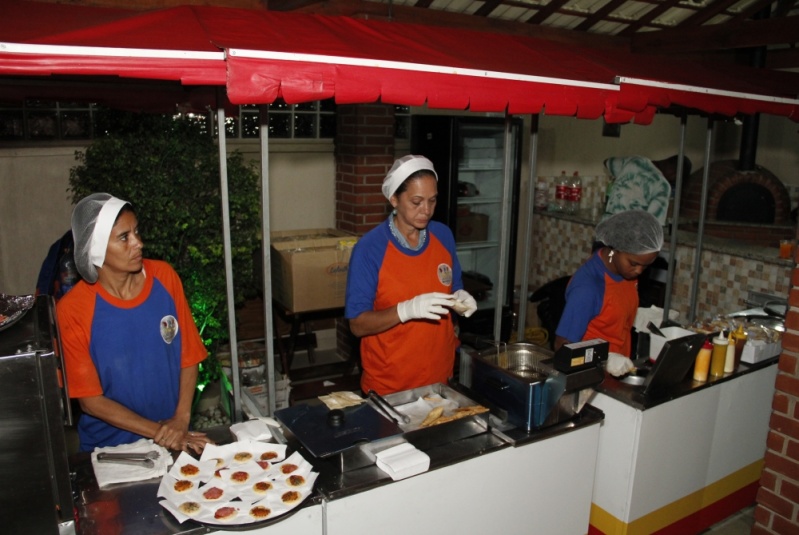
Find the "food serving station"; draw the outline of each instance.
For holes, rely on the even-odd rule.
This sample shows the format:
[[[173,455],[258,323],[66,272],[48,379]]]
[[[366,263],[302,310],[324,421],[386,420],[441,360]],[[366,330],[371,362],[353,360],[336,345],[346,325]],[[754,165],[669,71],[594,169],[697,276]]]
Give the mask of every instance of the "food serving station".
[[[693,380],[690,372],[680,381],[665,390],[643,393],[643,385],[637,386],[609,377],[598,386],[589,403],[603,411],[605,417],[601,430],[592,504],[590,533],[626,533],[631,535],[651,533],[698,533],[754,502],[763,466],[778,360],[776,356],[753,363],[741,362],[735,371],[702,383]]]
[[[519,373],[537,374],[537,379],[529,381],[533,395],[522,400],[536,417],[529,429],[508,422],[508,412],[520,412],[523,406],[491,404],[491,412],[472,396],[482,397],[481,393],[457,382],[431,385],[378,398],[369,394],[360,402],[334,410],[317,398],[276,411],[274,420],[265,417],[273,442],[285,444],[286,451],[309,461],[316,476],[312,492],[294,509],[263,522],[210,524],[187,518],[183,523],[159,503],[157,495],[161,479],[117,484],[98,489],[89,454],[79,454],[72,459],[77,485],[78,533],[86,535],[130,534],[184,534],[249,530],[254,533],[351,534],[355,533],[470,532],[477,530],[499,530],[505,533],[520,533],[535,525],[547,533],[586,533],[589,520],[591,492],[602,412],[585,403],[576,412],[557,408],[564,403],[572,407],[572,392],[567,391],[562,375],[545,362],[552,352],[508,345],[485,362],[503,361],[505,380],[521,381]],[[409,477],[392,475],[381,462],[381,454],[401,444],[413,449],[430,462]],[[218,444],[235,444],[236,438],[229,429],[217,428],[211,434]],[[440,423],[424,423],[438,406]],[[504,511],[502,515],[475,514],[479,510]],[[486,356],[465,354],[473,364]]]

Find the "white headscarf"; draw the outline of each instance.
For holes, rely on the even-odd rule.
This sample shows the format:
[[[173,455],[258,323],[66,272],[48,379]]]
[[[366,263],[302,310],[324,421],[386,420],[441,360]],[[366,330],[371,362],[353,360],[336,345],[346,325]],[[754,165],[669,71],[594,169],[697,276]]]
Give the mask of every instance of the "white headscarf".
[[[406,155],[396,160],[384,180],[382,186],[382,191],[385,197],[389,200],[404,181],[412,174],[421,170],[429,170],[434,177],[438,180],[433,164],[430,160],[423,156],[417,155]]]
[[[73,211],[71,222],[73,237],[75,244],[74,256],[77,268],[83,279],[90,283],[96,282],[98,277],[96,268],[103,265],[112,228],[117,217],[122,208],[129,203],[106,193],[94,193],[79,201]]]

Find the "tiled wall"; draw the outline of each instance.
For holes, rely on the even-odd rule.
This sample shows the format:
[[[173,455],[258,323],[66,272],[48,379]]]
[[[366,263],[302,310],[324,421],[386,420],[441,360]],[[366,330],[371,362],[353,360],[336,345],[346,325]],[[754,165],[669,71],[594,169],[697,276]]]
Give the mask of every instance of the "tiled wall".
[[[702,253],[695,318],[701,320],[748,308],[744,302],[750,290],[787,297],[790,286],[791,267],[782,262],[769,263],[763,260],[731,254],[704,245]],[[572,275],[589,255],[595,223],[586,219],[572,219],[535,214],[530,250],[530,292],[549,281],[565,275]],[[671,299],[671,309],[679,312],[680,321],[684,321],[689,315],[691,299],[690,295],[693,278],[695,247],[678,243],[675,275]],[[666,250],[670,247],[667,237]]]

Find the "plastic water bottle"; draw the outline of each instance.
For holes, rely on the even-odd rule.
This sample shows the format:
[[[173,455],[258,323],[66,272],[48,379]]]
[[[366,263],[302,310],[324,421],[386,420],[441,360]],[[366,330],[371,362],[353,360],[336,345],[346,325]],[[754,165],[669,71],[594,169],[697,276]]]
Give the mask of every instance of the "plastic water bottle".
[[[567,211],[570,213],[577,213],[580,207],[582,196],[582,180],[577,171],[576,170],[568,183],[568,194]]]
[[[539,177],[538,181],[536,182],[534,194],[534,209],[537,211],[543,211],[547,210],[548,206],[548,186],[543,177]]]
[[[555,201],[554,205],[556,210],[562,212],[567,211],[567,207],[569,195],[570,184],[565,169],[556,180],[555,197]]]

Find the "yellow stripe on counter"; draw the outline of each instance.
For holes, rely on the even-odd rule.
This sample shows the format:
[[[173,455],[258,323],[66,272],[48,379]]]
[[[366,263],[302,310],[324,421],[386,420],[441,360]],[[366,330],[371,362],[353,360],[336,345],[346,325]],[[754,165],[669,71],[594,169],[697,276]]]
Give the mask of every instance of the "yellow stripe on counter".
[[[764,463],[761,459],[727,476],[716,482],[660,508],[628,524],[618,519],[592,502],[590,518],[591,529],[589,533],[602,533],[606,535],[647,535],[658,531],[680,520],[698,512],[708,507],[753,483],[757,482],[760,478]]]

